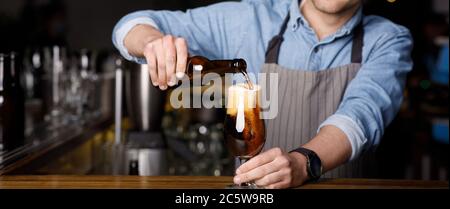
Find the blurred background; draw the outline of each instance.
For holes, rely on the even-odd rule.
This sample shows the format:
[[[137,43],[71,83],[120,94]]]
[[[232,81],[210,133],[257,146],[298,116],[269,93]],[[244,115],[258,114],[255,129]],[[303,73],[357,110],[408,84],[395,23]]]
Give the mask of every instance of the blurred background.
[[[0,0],[0,51],[5,69],[14,68],[17,74],[5,76],[4,89],[0,88],[1,115],[0,120],[0,174],[114,174],[147,175],[169,174],[174,175],[231,175],[233,164],[227,157],[227,152],[223,145],[223,109],[173,110],[163,102],[167,95],[149,87],[144,67],[121,60],[111,43],[111,32],[116,22],[129,12],[146,9],[184,10],[219,2],[218,0],[77,0]],[[377,165],[373,165],[372,177],[401,179],[448,180],[448,150],[449,146],[448,115],[448,70],[449,0],[365,0],[365,13],[380,15],[409,28],[413,35],[415,44],[413,53],[414,67],[408,78],[404,101],[398,116],[387,129],[384,138],[376,151]]]

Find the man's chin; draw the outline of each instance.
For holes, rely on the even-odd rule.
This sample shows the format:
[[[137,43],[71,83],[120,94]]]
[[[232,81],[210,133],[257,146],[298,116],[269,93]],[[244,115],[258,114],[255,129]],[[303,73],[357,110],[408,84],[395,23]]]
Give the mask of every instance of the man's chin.
[[[353,8],[359,4],[359,1],[345,0],[311,0],[315,8],[319,11],[323,13],[336,15],[344,13],[349,10]]]

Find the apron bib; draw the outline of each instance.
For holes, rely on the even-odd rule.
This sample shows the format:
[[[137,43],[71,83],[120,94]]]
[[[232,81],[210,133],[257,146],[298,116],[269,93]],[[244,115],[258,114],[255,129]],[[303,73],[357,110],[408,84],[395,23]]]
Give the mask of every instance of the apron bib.
[[[351,64],[341,66],[334,68],[314,72],[297,69],[292,69],[286,68],[277,64],[278,60],[279,51],[289,19],[289,14],[285,19],[278,35],[272,38],[266,52],[266,60],[261,72],[265,73],[278,73],[278,114],[274,119],[265,119],[266,127],[266,142],[263,150],[265,150],[275,147],[279,147],[286,151],[292,150],[306,143],[316,135],[319,125],[335,112],[341,101],[344,93],[347,86],[356,75],[360,68],[362,59],[363,33],[362,21],[353,31],[353,41],[351,57]],[[366,155],[332,170],[322,175],[326,178],[353,178],[365,176],[362,162],[366,162],[370,156]]]

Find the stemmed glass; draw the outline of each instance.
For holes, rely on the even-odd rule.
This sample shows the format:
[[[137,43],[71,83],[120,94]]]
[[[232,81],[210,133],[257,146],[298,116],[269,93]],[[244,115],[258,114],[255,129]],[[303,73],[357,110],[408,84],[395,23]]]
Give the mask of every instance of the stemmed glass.
[[[224,127],[225,137],[227,146],[233,156],[239,159],[241,165],[259,153],[263,148],[265,141],[265,125],[263,120],[260,115],[260,106],[259,102],[260,86],[253,84],[253,88],[249,88],[247,84],[239,84],[228,87],[226,119],[225,117]],[[228,188],[259,188],[254,182],[247,182],[240,185],[232,185]]]

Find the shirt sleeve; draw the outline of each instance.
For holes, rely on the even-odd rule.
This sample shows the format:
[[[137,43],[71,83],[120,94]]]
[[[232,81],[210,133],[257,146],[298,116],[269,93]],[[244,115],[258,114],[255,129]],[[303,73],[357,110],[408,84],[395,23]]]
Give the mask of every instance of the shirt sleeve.
[[[378,145],[383,134],[385,128],[393,119],[397,113],[402,103],[404,86],[407,74],[412,68],[413,63],[410,55],[412,48],[412,38],[409,32],[406,28],[401,27],[401,29],[395,33],[388,33],[382,34],[375,46],[366,58],[361,68],[354,79],[350,82],[344,94],[343,99],[334,115],[327,119],[324,123],[320,125],[319,129],[326,125],[333,125],[341,129],[346,135],[352,146],[352,154],[350,160],[357,158],[363,152]]]
[[[318,131],[324,126],[328,125],[332,125],[338,128],[342,131],[343,131],[350,143],[352,150],[352,152],[349,161],[355,160],[354,159],[358,156],[359,156],[362,150],[363,146],[367,143],[367,139],[364,134],[363,131],[359,125],[355,123],[355,121],[351,118],[345,115],[335,114],[331,116],[326,120],[319,126]]]
[[[178,11],[158,11],[148,10],[133,12],[123,17],[114,27],[112,40],[115,46],[126,59],[141,63],[145,63],[145,59],[131,56],[128,52],[123,43],[125,37],[130,30],[135,26],[139,24],[145,24],[153,26],[157,28],[163,33],[185,38],[188,45],[189,53],[193,55],[202,55],[213,59],[224,58],[232,58],[237,52],[247,30],[246,24],[250,24],[248,20],[251,16],[252,9],[250,3],[240,2],[226,2],[188,10],[186,12]]]

